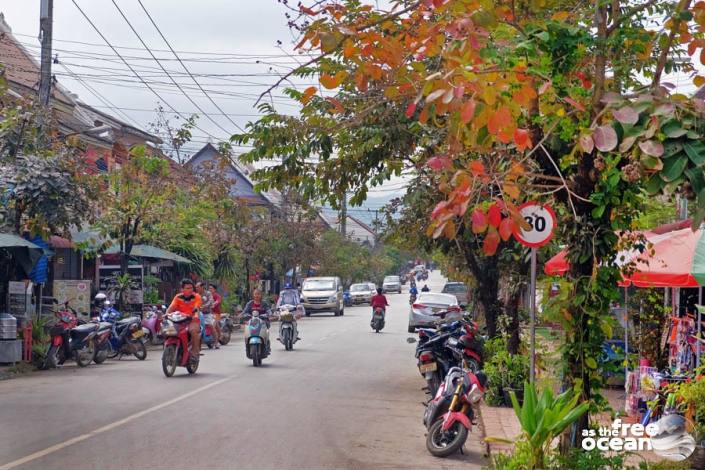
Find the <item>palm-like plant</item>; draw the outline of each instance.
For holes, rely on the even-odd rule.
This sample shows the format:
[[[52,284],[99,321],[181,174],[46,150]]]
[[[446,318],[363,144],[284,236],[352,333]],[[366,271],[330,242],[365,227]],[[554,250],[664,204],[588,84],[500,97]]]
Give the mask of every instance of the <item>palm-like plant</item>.
[[[552,441],[586,412],[590,405],[586,402],[579,404],[579,394],[569,390],[555,397],[549,387],[543,389],[539,398],[536,388],[525,381],[523,405],[519,404],[515,394],[511,391],[511,398],[514,410],[521,425],[523,436],[528,443],[531,450],[531,460],[528,465],[531,470],[544,468],[545,458],[550,448]]]

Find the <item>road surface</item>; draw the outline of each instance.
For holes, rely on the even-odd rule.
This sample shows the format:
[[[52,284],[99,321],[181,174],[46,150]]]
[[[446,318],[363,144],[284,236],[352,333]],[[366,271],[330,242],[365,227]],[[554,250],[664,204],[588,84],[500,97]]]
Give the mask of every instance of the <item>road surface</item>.
[[[207,469],[432,469],[479,468],[485,463],[479,430],[470,435],[464,455],[439,460],[427,454],[421,421],[425,397],[413,354],[415,346],[407,343],[408,294],[391,294],[386,328],[378,335],[369,328],[370,307],[347,308],[343,317],[321,314],[300,321],[301,340],[290,353],[278,343],[273,343],[273,354],[257,369],[246,359],[241,334],[219,351],[205,351],[197,374],[191,377],[180,367],[173,378],[165,378],[161,370],[160,350],[151,351],[145,361],[128,358],[80,369],[72,365],[0,382],[0,469],[125,469],[129,468],[162,469],[202,468]],[[441,290],[443,279],[434,271],[429,284],[433,291]]]

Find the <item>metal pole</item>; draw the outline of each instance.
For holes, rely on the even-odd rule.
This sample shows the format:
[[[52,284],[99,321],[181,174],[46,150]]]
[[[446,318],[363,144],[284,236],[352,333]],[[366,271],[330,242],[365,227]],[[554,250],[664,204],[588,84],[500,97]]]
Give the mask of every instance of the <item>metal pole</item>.
[[[40,29],[41,51],[41,62],[39,92],[39,101],[42,106],[47,106],[50,100],[52,76],[51,74],[52,54],[52,40],[53,18],[53,0],[40,0]]]
[[[624,324],[625,332],[624,330],[625,346],[625,381],[628,374],[629,369],[628,356],[629,349],[628,330],[629,326],[628,305],[628,287],[625,286],[624,289]]]
[[[703,287],[699,287],[698,297],[697,318],[697,331],[696,354],[696,369],[700,367],[700,362],[701,340],[701,332],[702,312],[701,310],[703,293],[702,291]]]
[[[533,385],[535,381],[535,354],[536,344],[535,329],[536,307],[536,293],[537,259],[537,248],[531,248],[531,268],[530,291],[531,298],[530,299],[530,378],[530,383]]]

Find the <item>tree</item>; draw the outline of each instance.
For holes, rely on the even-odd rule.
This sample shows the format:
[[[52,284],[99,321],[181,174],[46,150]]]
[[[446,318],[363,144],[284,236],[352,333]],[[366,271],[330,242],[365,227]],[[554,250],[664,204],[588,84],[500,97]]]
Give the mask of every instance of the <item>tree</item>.
[[[490,256],[511,238],[512,230],[525,224],[517,212],[516,205],[531,196],[551,201],[565,209],[560,223],[563,239],[568,244],[573,292],[565,307],[566,340],[563,349],[568,384],[580,392],[582,399],[600,403],[601,374],[596,363],[610,325],[604,314],[617,295],[618,268],[614,263],[619,239],[614,231],[629,230],[642,205],[644,192],[677,191],[699,202],[695,226],[705,217],[705,145],[701,144],[704,102],[671,92],[660,82],[665,72],[694,69],[690,56],[705,44],[701,29],[705,22],[705,3],[685,0],[658,3],[650,1],[518,3],[514,1],[421,0],[392,2],[391,11],[381,11],[356,0],[324,1],[300,8],[301,49],[318,54],[295,72],[307,76],[317,75],[323,88],[334,91],[324,97],[316,86],[290,94],[302,102],[301,120],[288,127],[285,119],[268,115],[249,129],[256,135],[265,135],[275,155],[282,145],[280,129],[285,126],[297,142],[309,141],[322,160],[312,172],[297,145],[279,167],[262,172],[273,181],[288,176],[299,182],[314,178],[310,188],[340,194],[339,187],[364,180],[374,167],[386,172],[400,168],[399,152],[407,138],[387,144],[380,160],[367,160],[375,151],[355,152],[347,142],[352,130],[390,118],[403,123],[398,104],[404,104],[406,118],[440,130],[433,154],[418,162],[437,171],[445,198],[432,210],[429,236],[454,240],[469,230],[482,237],[482,249]],[[263,144],[249,154],[252,160],[271,155]],[[344,158],[332,158],[334,139]],[[662,26],[653,22],[655,15],[668,18]],[[579,420],[580,429],[587,428],[587,415]],[[331,118],[320,117],[325,105]],[[705,78],[697,75],[695,84],[703,84]],[[342,169],[339,173],[328,171],[332,165]]]

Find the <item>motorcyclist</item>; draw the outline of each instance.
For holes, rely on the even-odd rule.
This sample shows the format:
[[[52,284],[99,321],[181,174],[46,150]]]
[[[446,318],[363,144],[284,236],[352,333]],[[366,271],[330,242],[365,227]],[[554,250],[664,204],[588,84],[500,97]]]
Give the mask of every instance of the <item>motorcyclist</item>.
[[[205,285],[203,281],[198,281],[196,284],[196,291],[201,297],[202,301],[201,310],[204,315],[213,315],[214,300],[210,290],[206,289]],[[214,333],[215,339],[215,349],[219,349],[218,338],[217,332]],[[217,325],[217,320],[213,322]],[[215,324],[213,329],[215,332]]]
[[[415,284],[409,290],[410,298],[412,299],[416,299],[418,295],[418,290]]]
[[[430,292],[430,290],[426,284],[425,283],[421,291],[424,292]]]
[[[372,297],[371,300],[372,313],[372,317],[371,324],[374,318],[374,313],[376,308],[382,308],[383,312],[383,315],[386,315],[386,308],[389,304],[385,296],[384,296],[382,288],[377,288],[377,294]]]
[[[276,304],[277,308],[283,305],[289,305],[298,306],[300,303],[299,295],[298,291],[291,286],[291,284],[286,284],[284,288],[281,292]]]
[[[268,304],[263,299],[262,291],[259,289],[255,289],[253,292],[253,299],[248,302],[243,310],[242,315],[243,317],[247,317],[251,316],[253,311],[258,311],[261,317],[265,322],[268,328],[270,327],[269,316],[271,314],[271,310]]]
[[[202,302],[201,296],[194,291],[194,284],[192,280],[184,278],[181,282],[181,293],[176,295],[168,308],[166,313],[179,312],[192,318],[188,327],[191,339],[191,362],[198,362],[200,353],[200,322],[198,312]]]
[[[215,316],[215,329],[216,349],[219,349],[218,343],[219,343],[221,333],[220,326],[220,321],[222,317],[221,307],[222,299],[220,295],[217,291],[218,287],[214,284],[210,284],[209,291],[213,299],[213,305],[212,310]]]

